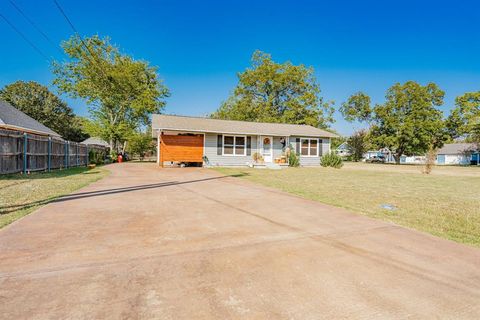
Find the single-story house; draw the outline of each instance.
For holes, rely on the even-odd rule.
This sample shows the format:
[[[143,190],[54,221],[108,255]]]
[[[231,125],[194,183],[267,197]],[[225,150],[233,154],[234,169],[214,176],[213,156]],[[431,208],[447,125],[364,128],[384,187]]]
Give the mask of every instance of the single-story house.
[[[206,166],[245,166],[254,164],[254,158],[260,158],[265,165],[287,165],[286,152],[290,147],[298,153],[301,166],[319,166],[322,155],[330,152],[330,138],[338,136],[330,132],[307,125],[268,123],[225,120],[184,116],[164,115],[152,115],[152,134],[157,140],[157,162],[161,165],[182,162],[191,162],[202,163]]]
[[[352,155],[352,149],[348,144],[347,142],[344,142],[338,146],[335,151],[336,151],[336,154],[342,157],[347,157],[351,155]]]
[[[477,165],[479,161],[479,151],[475,144],[471,143],[454,143],[450,144],[445,144],[442,148],[438,150],[436,160],[437,165],[469,165],[476,162]]]
[[[109,143],[98,137],[90,137],[85,140],[80,143],[82,143],[88,145],[98,146],[107,148],[111,148],[110,147]]]
[[[387,148],[381,148],[383,149],[375,150],[370,150],[364,153],[363,156],[364,160],[367,161],[374,158],[380,158],[378,157],[384,158],[386,163],[394,163],[395,161],[393,154],[394,153]]]
[[[48,136],[57,138],[61,138],[60,135],[44,125],[17,109],[12,106],[8,103],[4,101],[0,100],[0,129],[12,130],[27,133],[44,136]]]

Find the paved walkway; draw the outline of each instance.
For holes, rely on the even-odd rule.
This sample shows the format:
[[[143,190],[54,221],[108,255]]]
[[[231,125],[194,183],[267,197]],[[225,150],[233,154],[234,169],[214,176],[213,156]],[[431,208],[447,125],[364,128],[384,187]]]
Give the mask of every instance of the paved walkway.
[[[480,319],[480,250],[451,242],[286,194],[238,179],[222,177],[212,171],[194,168],[176,169],[160,169],[153,165],[129,163],[107,167],[113,174],[71,196],[46,206],[0,231],[0,318],[9,319],[265,319],[308,319],[460,318]]]

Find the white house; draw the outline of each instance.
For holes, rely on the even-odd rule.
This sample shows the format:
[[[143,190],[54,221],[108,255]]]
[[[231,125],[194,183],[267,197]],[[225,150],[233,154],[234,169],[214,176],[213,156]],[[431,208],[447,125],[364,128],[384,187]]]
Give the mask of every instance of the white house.
[[[442,148],[438,150],[436,160],[437,165],[470,165],[471,163],[476,161],[478,165],[479,155],[479,151],[475,144],[471,143],[454,143],[450,144],[445,144]]]

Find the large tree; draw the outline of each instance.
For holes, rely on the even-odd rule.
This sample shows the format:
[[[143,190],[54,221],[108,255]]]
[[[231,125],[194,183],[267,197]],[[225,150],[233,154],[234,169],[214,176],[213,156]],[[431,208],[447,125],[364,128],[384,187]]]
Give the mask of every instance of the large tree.
[[[221,119],[239,120],[261,122],[274,122],[283,123],[306,124],[326,129],[333,120],[333,109],[330,103],[325,102],[320,95],[320,87],[316,80],[313,68],[302,65],[294,65],[289,62],[277,63],[272,60],[270,55],[257,50],[252,57],[252,66],[238,75],[239,81],[233,93],[211,117]]]
[[[356,162],[360,161],[363,157],[364,153],[368,151],[369,145],[368,138],[368,134],[367,130],[366,131],[365,129],[354,132],[351,137],[348,138],[347,142],[352,151],[352,160]]]
[[[447,120],[447,128],[450,135],[453,139],[464,137],[468,141],[474,142],[480,145],[480,91],[476,92],[469,92],[456,98],[455,103],[455,107],[451,112]]]
[[[59,134],[65,139],[78,142],[85,139],[89,136],[83,131],[79,120],[68,105],[52,92],[45,86],[33,81],[23,82],[25,81],[17,81],[6,86],[0,90],[0,99],[7,101],[13,106]]]
[[[372,108],[369,97],[363,93],[358,93],[349,98],[347,102],[343,104],[341,110],[345,118],[350,121],[356,120],[370,123],[369,137],[374,144],[379,147],[387,147],[394,151],[395,160],[398,164],[402,155],[424,154],[429,150],[441,147],[448,137],[446,132],[443,114],[437,107],[443,105],[444,92],[433,83],[423,86],[413,81],[409,81],[403,84],[398,83],[389,88],[386,94],[386,101],[382,104],[377,104]]]
[[[74,98],[84,98],[90,106],[90,118],[85,127],[92,133],[99,136],[110,143],[115,150],[118,146],[118,142],[124,142],[132,131],[148,124],[152,113],[159,113],[165,106],[164,98],[168,96],[169,92],[157,75],[157,68],[150,66],[148,62],[134,59],[127,55],[120,52],[119,48],[111,44],[109,38],[102,38],[95,36],[83,39],[76,35],[63,42],[62,46],[69,60],[63,63],[55,62],[53,68],[56,78],[54,82],[62,92],[68,93]]]

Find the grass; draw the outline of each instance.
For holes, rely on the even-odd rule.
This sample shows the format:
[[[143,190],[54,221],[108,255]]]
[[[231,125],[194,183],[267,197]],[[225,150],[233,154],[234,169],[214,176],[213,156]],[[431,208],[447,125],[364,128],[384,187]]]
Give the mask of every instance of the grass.
[[[64,170],[58,170],[47,173],[33,173],[27,176],[19,174],[12,175],[0,176],[0,228],[1,228],[21,218],[42,206],[61,196],[68,194],[108,175],[108,171],[100,167],[89,169],[83,167]]]
[[[402,166],[358,163],[346,163],[342,169],[322,168],[290,168],[282,170],[265,170],[237,168],[216,168],[215,170],[227,175],[239,175],[244,179],[279,189],[303,197],[347,209],[351,211],[391,222],[448,239],[480,247],[480,167],[434,167],[431,175],[421,174],[421,166]],[[388,210],[381,207],[384,203],[395,206],[396,210]]]

